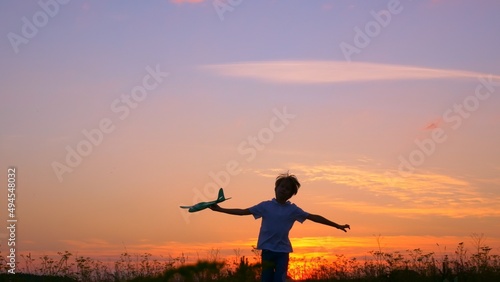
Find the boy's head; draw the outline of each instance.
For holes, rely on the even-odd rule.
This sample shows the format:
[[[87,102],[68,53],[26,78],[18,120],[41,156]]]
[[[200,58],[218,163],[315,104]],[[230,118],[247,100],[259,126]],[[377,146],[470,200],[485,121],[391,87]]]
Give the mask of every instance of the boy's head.
[[[286,173],[282,174],[281,174],[276,178],[275,187],[275,191],[277,198],[283,198],[286,200],[297,194],[298,190],[299,189],[301,185],[295,175],[289,174],[289,172]]]

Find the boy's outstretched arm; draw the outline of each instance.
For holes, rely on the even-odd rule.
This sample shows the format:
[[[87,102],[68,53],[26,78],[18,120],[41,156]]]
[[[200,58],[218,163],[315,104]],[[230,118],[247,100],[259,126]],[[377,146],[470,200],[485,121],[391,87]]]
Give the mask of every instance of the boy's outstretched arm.
[[[234,215],[241,215],[239,216],[246,215],[251,215],[251,211],[250,213],[249,209],[236,209],[238,208],[229,209],[223,208],[219,206],[216,204],[213,205],[209,207],[211,210],[223,213]]]
[[[340,225],[327,219],[322,216],[314,214],[309,214],[307,218],[308,219],[314,222],[330,226],[334,227],[341,230],[345,232],[347,232],[346,228],[347,229],[350,229],[350,226],[348,224],[342,225]]]

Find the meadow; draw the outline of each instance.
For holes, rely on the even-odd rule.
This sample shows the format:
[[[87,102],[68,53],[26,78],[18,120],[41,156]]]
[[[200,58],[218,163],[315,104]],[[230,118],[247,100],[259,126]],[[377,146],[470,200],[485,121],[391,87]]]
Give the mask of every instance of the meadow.
[[[53,256],[46,255],[35,258],[29,254],[20,256],[15,274],[7,274],[8,265],[4,255],[0,256],[0,281],[137,281],[207,281],[248,282],[259,281],[260,266],[259,251],[252,249],[253,257],[248,257],[237,255],[231,258],[219,258],[217,250],[212,250],[211,258],[190,263],[184,255],[176,257],[153,257],[151,253],[137,254],[123,253],[113,263],[105,263],[89,257],[75,256],[69,252],[60,252]],[[349,258],[344,255],[333,255],[331,260],[321,257],[291,258],[289,271],[290,281],[403,281],[408,282],[417,281],[445,281],[450,282],[475,281],[500,281],[500,255],[490,253],[492,248],[485,245],[474,245],[471,252],[463,243],[459,243],[454,251],[448,254],[439,255],[419,249],[392,252],[370,251],[365,258]]]

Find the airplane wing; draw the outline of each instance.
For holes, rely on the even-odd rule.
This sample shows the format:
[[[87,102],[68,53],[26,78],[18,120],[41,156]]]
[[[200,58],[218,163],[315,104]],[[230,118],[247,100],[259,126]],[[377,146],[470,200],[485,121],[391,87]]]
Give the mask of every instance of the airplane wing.
[[[223,192],[222,188],[220,188],[219,193],[219,195],[217,199],[213,201],[207,202],[201,202],[191,206],[180,206],[180,208],[187,209],[188,209],[189,212],[197,212],[205,209],[211,206],[211,205],[219,203],[229,199],[231,198],[225,198]]]
[[[213,202],[205,202],[199,203],[189,208],[188,212],[195,212],[203,210],[207,208],[216,203],[216,201],[211,201]]]

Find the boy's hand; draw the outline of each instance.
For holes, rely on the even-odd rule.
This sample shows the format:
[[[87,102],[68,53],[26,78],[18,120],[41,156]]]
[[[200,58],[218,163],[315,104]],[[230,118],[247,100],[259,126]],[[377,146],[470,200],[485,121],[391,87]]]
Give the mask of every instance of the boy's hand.
[[[338,229],[342,230],[342,231],[346,232],[348,231],[345,229],[350,229],[350,225],[346,224],[344,225],[339,225]]]

